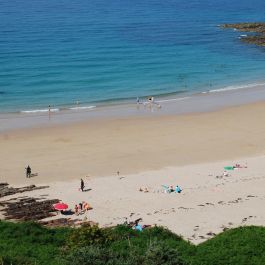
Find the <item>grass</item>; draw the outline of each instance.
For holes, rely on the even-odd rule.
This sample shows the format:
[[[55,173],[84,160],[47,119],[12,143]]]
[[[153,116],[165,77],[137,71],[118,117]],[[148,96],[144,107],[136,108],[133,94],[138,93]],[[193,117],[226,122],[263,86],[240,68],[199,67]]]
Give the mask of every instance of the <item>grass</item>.
[[[56,265],[75,264],[100,264],[112,264],[149,265],[153,264],[198,265],[265,265],[265,227],[249,226],[228,230],[201,244],[196,246],[184,240],[180,237],[166,229],[160,227],[156,227],[139,232],[135,231],[124,226],[118,226],[113,229],[106,229],[102,232],[99,228],[91,229],[92,228],[71,229],[68,228],[52,229],[45,228],[38,224],[34,223],[13,223],[4,221],[0,221],[0,264],[8,265],[11,264],[35,265],[42,264]],[[71,240],[79,241],[80,236],[80,241],[77,249]]]

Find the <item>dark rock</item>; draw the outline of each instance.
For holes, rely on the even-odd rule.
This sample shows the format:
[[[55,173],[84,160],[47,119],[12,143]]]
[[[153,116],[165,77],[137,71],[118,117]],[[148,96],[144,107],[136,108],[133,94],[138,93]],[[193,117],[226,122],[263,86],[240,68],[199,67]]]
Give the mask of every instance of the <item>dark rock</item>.
[[[223,28],[232,28],[242,32],[251,32],[255,34],[255,35],[241,37],[240,39],[244,42],[257,45],[260,46],[265,46],[265,22],[255,22],[251,23],[242,23],[228,24],[224,24],[220,26]]]

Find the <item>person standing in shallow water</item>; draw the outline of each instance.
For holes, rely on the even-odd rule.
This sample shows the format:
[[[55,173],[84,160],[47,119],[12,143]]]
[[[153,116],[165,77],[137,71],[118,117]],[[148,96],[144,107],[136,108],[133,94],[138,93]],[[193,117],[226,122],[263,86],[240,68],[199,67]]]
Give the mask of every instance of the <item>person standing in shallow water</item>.
[[[84,191],[84,187],[85,187],[83,179],[81,179],[81,191],[83,192]]]

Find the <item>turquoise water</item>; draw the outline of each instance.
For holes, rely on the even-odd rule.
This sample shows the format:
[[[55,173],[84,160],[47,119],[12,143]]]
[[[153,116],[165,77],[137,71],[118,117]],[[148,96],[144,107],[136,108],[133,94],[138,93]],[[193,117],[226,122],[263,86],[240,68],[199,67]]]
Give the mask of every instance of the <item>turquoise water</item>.
[[[177,96],[204,91],[265,81],[265,49],[241,43],[239,38],[242,33],[236,31],[219,29],[218,24],[251,21],[265,21],[265,2],[261,0],[248,1],[244,0],[229,1],[225,0],[216,1],[208,0],[203,1],[193,0],[150,0],[146,1],[112,0],[85,1],[81,0],[34,0],[21,1],[0,0],[0,112],[8,112],[43,109],[50,105],[54,108],[67,108],[73,106],[77,100],[85,107],[122,101],[135,101],[135,97],[141,97],[172,94]]]

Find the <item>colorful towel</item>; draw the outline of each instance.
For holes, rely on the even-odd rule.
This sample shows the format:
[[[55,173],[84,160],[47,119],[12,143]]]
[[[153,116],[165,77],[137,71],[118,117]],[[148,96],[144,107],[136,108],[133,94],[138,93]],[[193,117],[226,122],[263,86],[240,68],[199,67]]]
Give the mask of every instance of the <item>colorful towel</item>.
[[[234,167],[232,166],[225,166],[224,169],[227,170],[234,170]]]

